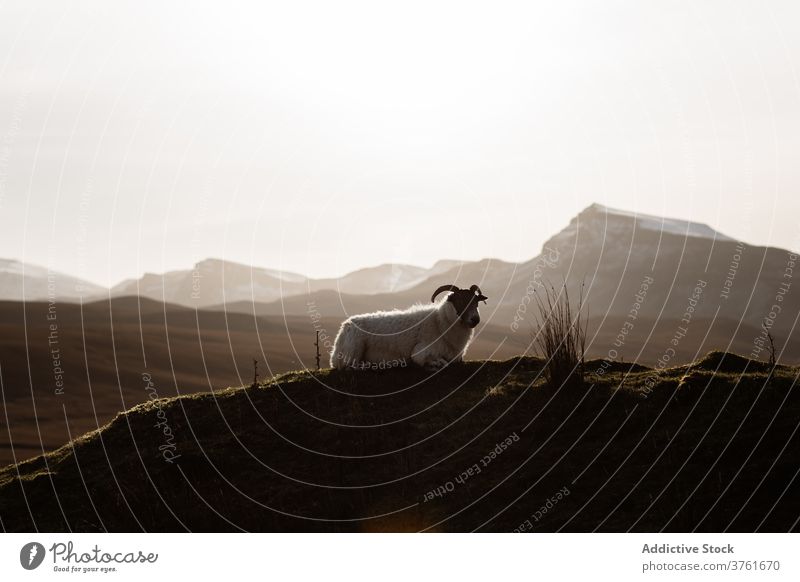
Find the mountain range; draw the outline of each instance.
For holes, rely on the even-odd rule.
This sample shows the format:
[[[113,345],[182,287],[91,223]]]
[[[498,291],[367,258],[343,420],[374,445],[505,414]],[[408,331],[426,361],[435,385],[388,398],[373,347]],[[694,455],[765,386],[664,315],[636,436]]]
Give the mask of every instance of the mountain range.
[[[76,278],[12,261],[0,262],[0,288],[6,300],[0,300],[0,393],[9,428],[0,439],[0,464],[50,449],[111,420],[116,413],[148,398],[146,387],[152,384],[160,397],[248,384],[257,372],[261,380],[291,370],[316,367],[315,333],[319,331],[322,368],[340,322],[350,314],[428,302],[432,291],[441,284],[478,285],[489,298],[466,358],[473,360],[500,360],[534,353],[536,299],[549,284],[558,291],[565,285],[574,304],[582,297],[588,329],[588,357],[666,367],[689,362],[716,348],[764,361],[768,360],[766,324],[774,341],[777,360],[785,364],[800,363],[800,343],[794,330],[800,309],[800,296],[791,284],[796,255],[781,249],[747,246],[702,224],[627,213],[592,204],[544,244],[540,253],[522,264],[490,259],[475,261],[441,261],[430,269],[401,265],[386,265],[360,270],[337,279],[310,279],[302,275],[209,259],[188,270],[141,277],[104,290]]]
[[[800,307],[800,294],[790,292],[796,254],[778,248],[750,246],[722,234],[703,224],[624,212],[595,204],[582,211],[561,231],[546,241],[540,253],[524,263],[511,263],[495,259],[468,262],[442,261],[427,271],[418,267],[385,265],[352,273],[338,280],[279,279],[268,285],[260,273],[247,267],[209,260],[199,264],[207,297],[201,303],[213,309],[262,315],[305,315],[311,306],[328,317],[339,318],[358,312],[396,307],[427,301],[431,291],[440,284],[479,285],[490,298],[483,319],[517,333],[531,330],[533,297],[550,285],[558,289],[564,284],[575,300],[581,295],[589,316],[602,323],[628,319],[634,309],[637,323],[648,319],[658,323],[682,320],[691,307],[690,322],[705,319],[727,327],[759,329],[777,304],[781,310],[770,324],[777,334],[789,335]],[[168,298],[187,292],[189,273],[182,273],[180,286],[165,285]],[[115,288],[111,294],[125,294],[132,291]],[[690,299],[699,286],[696,300]],[[174,302],[187,305],[177,297]]]
[[[521,264],[492,259],[476,261],[441,260],[430,268],[399,264],[386,264],[354,271],[338,278],[314,279],[297,273],[256,267],[217,259],[205,259],[189,269],[157,274],[149,273],[106,289],[75,278],[14,261],[0,262],[0,300],[45,300],[54,293],[64,302],[136,296],[181,306],[264,316],[305,316],[312,308],[327,317],[340,318],[359,312],[405,306],[427,301],[432,290],[445,283],[467,286],[477,283],[490,298],[483,320],[506,328],[515,333],[531,331],[534,295],[550,285],[558,289],[565,286],[575,300],[581,295],[589,316],[603,324],[630,318],[633,309],[637,320],[680,321],[691,306],[691,320],[707,319],[721,325],[759,329],[772,312],[777,316],[766,322],[778,333],[788,336],[800,307],[800,295],[791,288],[796,254],[772,247],[752,247],[722,234],[704,224],[632,213],[593,204],[577,215],[565,228],[546,241],[539,254]],[[698,286],[700,291],[694,305],[690,299]]]
[[[40,301],[57,298],[63,301],[73,302],[78,301],[83,297],[90,298],[96,298],[105,292],[105,288],[82,279],[51,270],[47,268],[11,259],[0,259],[0,300],[19,301],[23,300],[32,301]]]

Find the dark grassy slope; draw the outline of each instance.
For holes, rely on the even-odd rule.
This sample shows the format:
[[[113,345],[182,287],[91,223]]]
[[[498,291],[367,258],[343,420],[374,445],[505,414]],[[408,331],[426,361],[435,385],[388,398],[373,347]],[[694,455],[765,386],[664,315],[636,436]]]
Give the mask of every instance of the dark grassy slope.
[[[661,372],[618,364],[602,376],[591,375],[586,388],[555,391],[538,380],[539,360],[525,358],[499,362],[473,362],[450,368],[429,379],[423,371],[289,373],[264,386],[192,395],[140,405],[116,417],[107,427],[86,435],[51,454],[0,470],[0,517],[4,530],[218,531],[235,529],[284,531],[513,530],[529,519],[533,531],[651,531],[664,529],[674,531],[784,531],[797,528],[800,515],[800,434],[800,393],[795,386],[797,369],[780,367],[769,380],[765,365],[716,353],[691,366]],[[158,403],[175,437],[177,460],[170,465],[158,451],[167,440],[158,429]],[[531,516],[564,486],[570,491],[537,521]],[[519,438],[485,465],[481,462],[502,441],[515,433]],[[453,490],[426,502],[426,493],[442,485]],[[649,376],[657,380],[649,396],[643,391]],[[463,479],[456,479],[476,464],[482,469]]]

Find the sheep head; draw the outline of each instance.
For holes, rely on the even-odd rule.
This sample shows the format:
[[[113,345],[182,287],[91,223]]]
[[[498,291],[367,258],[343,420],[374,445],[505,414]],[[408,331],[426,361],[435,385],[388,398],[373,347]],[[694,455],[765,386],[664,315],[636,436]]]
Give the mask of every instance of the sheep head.
[[[481,290],[477,285],[473,285],[468,289],[461,289],[454,285],[441,285],[434,293],[431,298],[432,303],[441,292],[450,291],[446,301],[452,303],[455,308],[459,318],[463,324],[471,328],[477,326],[480,321],[478,306],[480,301],[486,302],[488,298],[482,294]]]

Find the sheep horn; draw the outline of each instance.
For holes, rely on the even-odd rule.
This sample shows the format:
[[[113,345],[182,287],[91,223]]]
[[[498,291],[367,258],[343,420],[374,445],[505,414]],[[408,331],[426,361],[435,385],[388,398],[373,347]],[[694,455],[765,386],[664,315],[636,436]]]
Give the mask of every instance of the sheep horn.
[[[441,293],[445,291],[450,291],[455,292],[460,290],[458,286],[452,285],[442,285],[434,292],[431,298],[431,302],[435,302],[435,298]]]
[[[471,285],[470,290],[473,294],[477,294],[477,300],[487,302],[485,301],[489,298],[485,296],[484,296],[481,291],[479,287],[476,285]]]

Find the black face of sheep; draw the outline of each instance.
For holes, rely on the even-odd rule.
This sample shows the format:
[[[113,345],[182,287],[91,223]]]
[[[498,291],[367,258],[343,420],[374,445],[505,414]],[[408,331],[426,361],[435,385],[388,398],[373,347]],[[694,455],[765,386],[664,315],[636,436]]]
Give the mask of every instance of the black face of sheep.
[[[448,302],[452,303],[455,308],[459,318],[465,326],[473,328],[480,322],[480,318],[478,308],[480,300],[485,302],[488,298],[482,294],[481,290],[477,285],[473,285],[468,289],[461,289],[454,285],[443,285],[436,290],[432,296],[431,301],[435,301],[436,296],[445,291],[451,291],[447,298]]]

